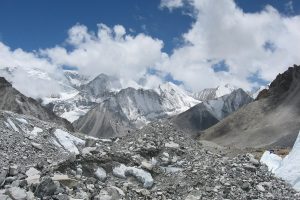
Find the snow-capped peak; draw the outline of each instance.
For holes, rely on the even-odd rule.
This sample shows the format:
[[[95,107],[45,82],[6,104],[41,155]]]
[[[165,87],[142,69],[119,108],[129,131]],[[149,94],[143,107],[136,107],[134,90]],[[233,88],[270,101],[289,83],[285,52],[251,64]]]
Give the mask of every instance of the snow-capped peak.
[[[170,82],[168,82],[163,84],[159,85],[158,92],[160,96],[161,96],[163,100],[163,104],[166,110],[170,112],[170,111],[175,113],[182,112],[199,103],[201,103],[200,102],[187,94],[187,92],[178,86]]]
[[[209,88],[202,90],[203,91],[193,93],[192,96],[194,98],[201,101],[206,101],[221,97],[222,96],[229,94],[238,88],[232,85],[228,84],[223,84],[219,86],[218,86],[215,88]]]
[[[216,98],[229,94],[238,88],[234,86],[229,84],[224,84],[226,85],[221,85],[217,87],[216,94]]]

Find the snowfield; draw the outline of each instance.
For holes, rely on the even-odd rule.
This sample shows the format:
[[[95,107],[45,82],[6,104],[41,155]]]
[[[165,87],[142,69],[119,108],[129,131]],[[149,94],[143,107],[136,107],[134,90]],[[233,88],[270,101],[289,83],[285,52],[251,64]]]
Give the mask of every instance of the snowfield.
[[[284,158],[283,159],[280,157],[267,151],[264,153],[261,159],[261,162],[267,165],[270,171],[272,171],[276,176],[281,178],[285,180],[292,185],[295,190],[300,191],[300,132],[290,153]]]

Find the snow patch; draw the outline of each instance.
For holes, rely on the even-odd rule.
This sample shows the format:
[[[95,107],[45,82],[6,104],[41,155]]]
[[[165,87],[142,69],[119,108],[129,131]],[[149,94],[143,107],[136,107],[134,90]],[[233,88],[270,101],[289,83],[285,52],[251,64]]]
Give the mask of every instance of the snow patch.
[[[77,107],[75,107],[74,110],[71,110],[67,112],[64,112],[60,117],[67,119],[68,121],[72,123],[72,122],[76,121],[79,117],[86,114],[89,110],[90,109],[81,109]]]
[[[296,140],[292,150],[291,151],[286,157],[282,159],[277,156],[273,155],[269,152],[268,151],[264,153],[261,159],[261,162],[266,164],[268,167],[270,171],[271,171],[277,176],[285,180],[292,185],[294,189],[300,191],[300,134],[298,134],[298,136]]]
[[[144,187],[146,188],[150,188],[153,184],[154,182],[152,177],[150,173],[138,168],[134,167],[128,167],[123,164],[121,164],[113,169],[113,174],[118,177],[121,178],[126,178],[126,176],[130,175],[135,177],[141,182],[142,182]]]
[[[19,130],[10,118],[7,118],[7,121],[11,128],[13,128],[14,131],[19,132]]]
[[[280,165],[282,161],[282,158],[279,156],[275,154],[268,151],[265,151],[263,155],[262,156],[260,161],[268,166],[268,169],[274,173],[277,168],[278,170],[278,168]]]
[[[61,145],[68,151],[77,155],[79,154],[79,149],[78,151],[77,145],[82,145],[86,142],[85,141],[72,135],[67,132],[64,131],[60,129],[56,129],[54,133],[54,134],[58,140]]]
[[[38,134],[43,132],[43,130],[42,129],[38,127],[34,127],[33,130],[28,134],[34,135],[32,136],[37,136]]]
[[[16,118],[16,120],[24,124],[28,124],[27,120],[26,120],[22,118]]]

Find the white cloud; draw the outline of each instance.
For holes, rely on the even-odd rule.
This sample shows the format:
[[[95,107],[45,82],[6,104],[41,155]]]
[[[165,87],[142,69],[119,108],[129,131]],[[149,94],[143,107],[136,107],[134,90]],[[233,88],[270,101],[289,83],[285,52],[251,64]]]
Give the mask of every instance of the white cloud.
[[[162,41],[143,34],[138,34],[134,36],[126,33],[125,27],[116,24],[112,29],[103,24],[99,24],[97,33],[89,32],[84,25],[76,25],[70,29],[69,36],[67,40],[73,49],[69,51],[64,47],[58,46],[44,50],[42,50],[42,54],[47,56],[56,65],[64,65],[77,67],[81,73],[94,76],[103,73],[129,79],[137,80],[146,72],[147,68],[152,67],[160,61],[164,55],[161,51],[163,45]]]
[[[266,6],[262,11],[254,13],[246,13],[238,7],[233,0],[162,0],[160,6],[171,10],[187,5],[194,8],[193,16],[194,22],[191,27],[182,37],[185,43],[174,50],[172,54],[168,55],[162,51],[163,42],[148,35],[129,32],[121,25],[110,27],[103,24],[98,24],[98,30],[94,32],[89,30],[86,26],[78,24],[70,28],[66,42],[67,46],[63,45],[58,45],[52,48],[44,49],[37,52],[27,52],[21,49],[12,50],[7,46],[0,42],[0,69],[4,67],[18,67],[18,72],[13,79],[17,88],[26,94],[33,97],[46,96],[62,89],[56,80],[60,80],[62,75],[61,66],[68,66],[77,67],[81,73],[93,76],[103,73],[119,77],[127,85],[139,87],[134,83],[146,74],[148,68],[154,68],[163,75],[146,75],[145,87],[154,88],[160,83],[164,82],[163,76],[170,73],[176,80],[182,81],[187,89],[198,90],[209,87],[214,87],[223,83],[229,83],[247,89],[257,85],[248,81],[249,76],[258,73],[261,78],[271,82],[278,73],[285,71],[288,66],[300,63],[300,34],[300,16],[291,16],[281,15],[277,10],[270,6]],[[229,67],[229,72],[214,72],[211,66],[223,60]],[[46,71],[51,77],[34,80],[27,71]]]
[[[300,16],[283,16],[277,10],[270,6],[266,6],[264,10],[256,13],[245,13],[237,6],[233,0],[190,0],[189,3],[195,8],[195,22],[192,26],[183,36],[186,44],[175,50],[168,61],[167,59],[161,67],[161,70],[168,71],[177,79],[184,81],[185,84],[195,90],[203,89],[208,86],[214,86],[220,84],[220,82],[229,82],[233,84],[248,89],[256,84],[249,83],[247,79],[252,74],[259,72],[260,77],[268,81],[272,81],[278,73],[283,72],[289,65],[300,63],[300,45],[294,45],[300,43]],[[229,66],[229,72],[215,73],[211,67],[212,63],[225,60]],[[266,42],[272,43],[276,48],[273,52],[264,48]]]
[[[12,50],[7,46],[0,42],[0,75],[5,77],[12,82],[14,87],[24,94],[36,98],[40,97],[49,96],[55,94],[62,89],[57,80],[62,78],[62,73],[60,69],[56,66],[51,64],[44,58],[40,57],[34,53],[30,52],[26,52],[21,49]],[[11,72],[13,71],[13,73],[8,73]]]
[[[183,1],[181,0],[161,0],[160,8],[167,8],[172,11],[173,9],[183,6]]]

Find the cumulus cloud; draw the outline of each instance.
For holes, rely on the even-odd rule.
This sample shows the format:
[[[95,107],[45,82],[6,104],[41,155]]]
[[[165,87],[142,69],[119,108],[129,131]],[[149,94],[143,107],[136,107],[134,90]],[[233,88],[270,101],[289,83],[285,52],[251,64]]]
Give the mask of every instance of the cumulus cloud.
[[[141,33],[136,35],[132,35],[128,34],[123,26],[117,25],[111,28],[103,24],[98,24],[98,30],[96,33],[91,31],[89,32],[86,26],[77,24],[69,30],[69,35],[67,41],[71,47],[71,51],[62,46],[57,46],[53,48],[46,49],[41,51],[42,55],[47,56],[53,64],[62,66],[63,65],[77,67],[80,72],[87,75],[94,76],[103,73],[127,79],[137,80],[145,73],[147,69],[157,64],[162,58],[166,56],[161,50],[163,46],[163,42]]]
[[[62,87],[56,80],[62,80],[63,75],[61,70],[57,66],[53,65],[47,61],[47,59],[39,57],[39,56],[32,52],[26,52],[21,49],[17,49],[13,50],[4,44],[0,42],[0,76],[3,76],[13,83],[13,86],[25,95],[36,98],[57,94],[58,91],[61,91]]]
[[[194,16],[195,20],[190,30],[183,34],[183,38],[186,44],[175,50],[173,54],[161,65],[161,69],[172,73],[175,79],[183,80],[185,84],[196,90],[202,89],[208,86],[215,86],[223,82],[228,82],[241,87],[249,89],[257,84],[249,81],[249,77],[256,73],[262,79],[269,81],[273,80],[277,74],[284,71],[286,67],[296,63],[300,63],[300,45],[294,45],[300,43],[300,16],[283,16],[274,8],[270,6],[266,6],[262,11],[254,13],[246,13],[236,5],[233,0],[189,0],[188,3],[195,9]],[[229,67],[228,72],[213,72],[212,65],[224,60]],[[267,42],[272,47],[272,51],[266,48]],[[172,3],[170,3],[170,8],[173,8]]]
[[[194,19],[190,29],[181,35],[184,42],[169,55],[162,51],[163,41],[142,33],[128,32],[121,24],[110,27],[100,23],[96,31],[89,30],[85,25],[77,24],[69,29],[65,43],[54,47],[40,50],[36,52],[27,52],[21,49],[12,50],[0,41],[0,68],[10,67],[18,71],[11,79],[19,90],[30,96],[36,97],[47,96],[62,90],[62,83],[58,81],[62,79],[62,66],[76,67],[80,73],[91,76],[95,76],[102,73],[119,77],[126,86],[139,87],[136,83],[143,77],[143,86],[147,88],[154,88],[165,81],[165,75],[170,75],[176,80],[182,81],[185,88],[196,91],[206,88],[228,83],[247,89],[257,86],[261,81],[255,82],[255,79],[260,80],[272,81],[278,73],[285,71],[287,66],[300,63],[300,46],[295,44],[300,44],[300,16],[283,15],[271,6],[267,6],[260,11],[253,13],[246,13],[232,0],[162,0],[159,7],[171,10],[186,6],[193,9],[190,14]],[[226,70],[214,70],[214,66],[219,63],[226,64]],[[148,74],[149,67],[160,73]],[[31,75],[39,72],[39,76]]]

